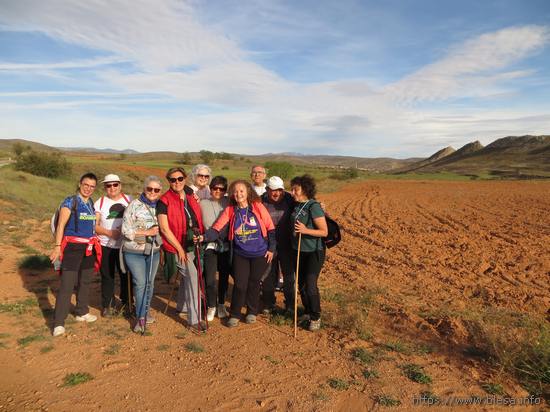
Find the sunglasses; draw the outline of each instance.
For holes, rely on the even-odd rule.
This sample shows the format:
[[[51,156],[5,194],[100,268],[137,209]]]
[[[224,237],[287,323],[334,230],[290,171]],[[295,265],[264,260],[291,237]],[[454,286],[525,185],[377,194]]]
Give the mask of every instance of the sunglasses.
[[[185,178],[184,176],[180,176],[176,178],[172,177],[168,178],[168,179],[170,183],[183,182]]]
[[[226,190],[226,188],[224,187],[214,186],[216,187],[211,188],[211,191],[220,191],[225,192]]]
[[[113,188],[111,187],[115,188],[119,187],[119,183],[111,183],[103,185],[106,187],[104,188]]]
[[[197,174],[197,177],[205,178],[209,178],[210,176],[211,175]]]
[[[156,188],[148,187],[147,186],[146,191],[149,192],[159,193],[161,190],[160,188]]]

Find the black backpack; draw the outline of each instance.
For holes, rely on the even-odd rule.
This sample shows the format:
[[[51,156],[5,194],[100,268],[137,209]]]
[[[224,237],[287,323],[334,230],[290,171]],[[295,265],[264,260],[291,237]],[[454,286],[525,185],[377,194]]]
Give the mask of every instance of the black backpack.
[[[328,232],[327,236],[323,238],[324,243],[327,248],[331,248],[337,245],[341,241],[341,237],[340,228],[337,222],[331,218],[325,215],[325,220],[326,218]]]
[[[328,232],[326,237],[321,238],[326,248],[331,248],[337,245],[341,240],[341,234],[339,224],[325,213],[325,217],[327,225]],[[312,203],[308,210],[309,215],[309,219],[311,219],[312,221],[311,210]]]

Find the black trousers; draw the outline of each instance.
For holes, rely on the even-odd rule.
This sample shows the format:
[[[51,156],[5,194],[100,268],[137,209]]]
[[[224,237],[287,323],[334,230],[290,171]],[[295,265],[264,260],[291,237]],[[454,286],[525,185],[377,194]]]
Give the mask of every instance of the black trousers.
[[[274,256],[266,278],[262,281],[262,303],[265,308],[271,308],[276,304],[275,288],[278,283],[280,270],[283,275],[283,289],[285,300],[285,307],[291,310],[294,306],[294,266],[292,262],[292,250],[281,248],[283,249],[278,249]]]
[[[120,299],[125,307],[129,307],[128,278],[128,274],[121,272],[119,255],[120,249],[118,249],[102,246],[102,260],[100,269],[101,277],[101,286],[102,308],[106,308],[113,307],[115,302],[115,272],[119,272],[120,284]]]
[[[57,295],[54,313],[54,327],[59,326],[64,326],[65,321],[69,313],[71,297],[76,288],[76,302],[75,315],[82,316],[89,312],[89,292],[91,276],[92,276],[96,257],[95,252],[90,256],[85,256],[87,245],[69,243],[64,250],[63,260],[61,266],[60,287]]]
[[[232,317],[239,318],[241,313],[241,309],[246,303],[247,309],[247,314],[257,315],[259,308],[259,300],[261,276],[265,271],[268,264],[264,256],[253,258],[246,258],[233,253],[233,271],[234,283],[230,311]]]
[[[209,308],[216,307],[216,303],[223,304],[225,301],[225,296],[227,292],[229,275],[231,271],[229,251],[220,253],[217,252],[212,249],[205,250],[204,259],[204,276],[206,288],[207,305]],[[218,272],[219,277],[218,286],[216,283],[216,272]]]
[[[302,302],[305,309],[305,314],[309,314],[312,320],[319,320],[321,313],[320,296],[318,286],[318,278],[325,259],[325,249],[313,252],[300,252],[300,259],[298,279],[298,286]],[[294,263],[296,263],[297,251],[293,251],[294,259]]]

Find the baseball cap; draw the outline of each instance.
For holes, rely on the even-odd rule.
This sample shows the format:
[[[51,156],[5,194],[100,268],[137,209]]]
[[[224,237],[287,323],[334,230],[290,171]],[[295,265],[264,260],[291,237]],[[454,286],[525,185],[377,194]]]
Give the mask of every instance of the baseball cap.
[[[284,182],[280,177],[276,176],[273,176],[268,179],[266,184],[269,189],[274,190],[280,189],[284,190]]]
[[[101,183],[112,182],[119,182],[121,181],[118,175],[114,174],[109,174],[105,176],[105,177]]]

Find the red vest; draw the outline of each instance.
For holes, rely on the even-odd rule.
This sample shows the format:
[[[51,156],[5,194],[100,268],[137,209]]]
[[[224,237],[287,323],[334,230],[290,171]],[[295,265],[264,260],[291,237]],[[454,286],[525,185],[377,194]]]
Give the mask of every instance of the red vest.
[[[181,244],[186,237],[188,225],[187,222],[187,215],[184,211],[184,201],[180,197],[180,195],[169,189],[167,192],[163,194],[159,200],[167,206],[167,217],[169,228]],[[186,202],[193,212],[199,225],[200,233],[204,233],[204,227],[202,221],[201,209],[198,203],[195,199],[193,195],[186,195]],[[161,233],[163,243],[162,247],[167,251],[171,253],[177,253],[176,249],[171,245],[162,232]]]

